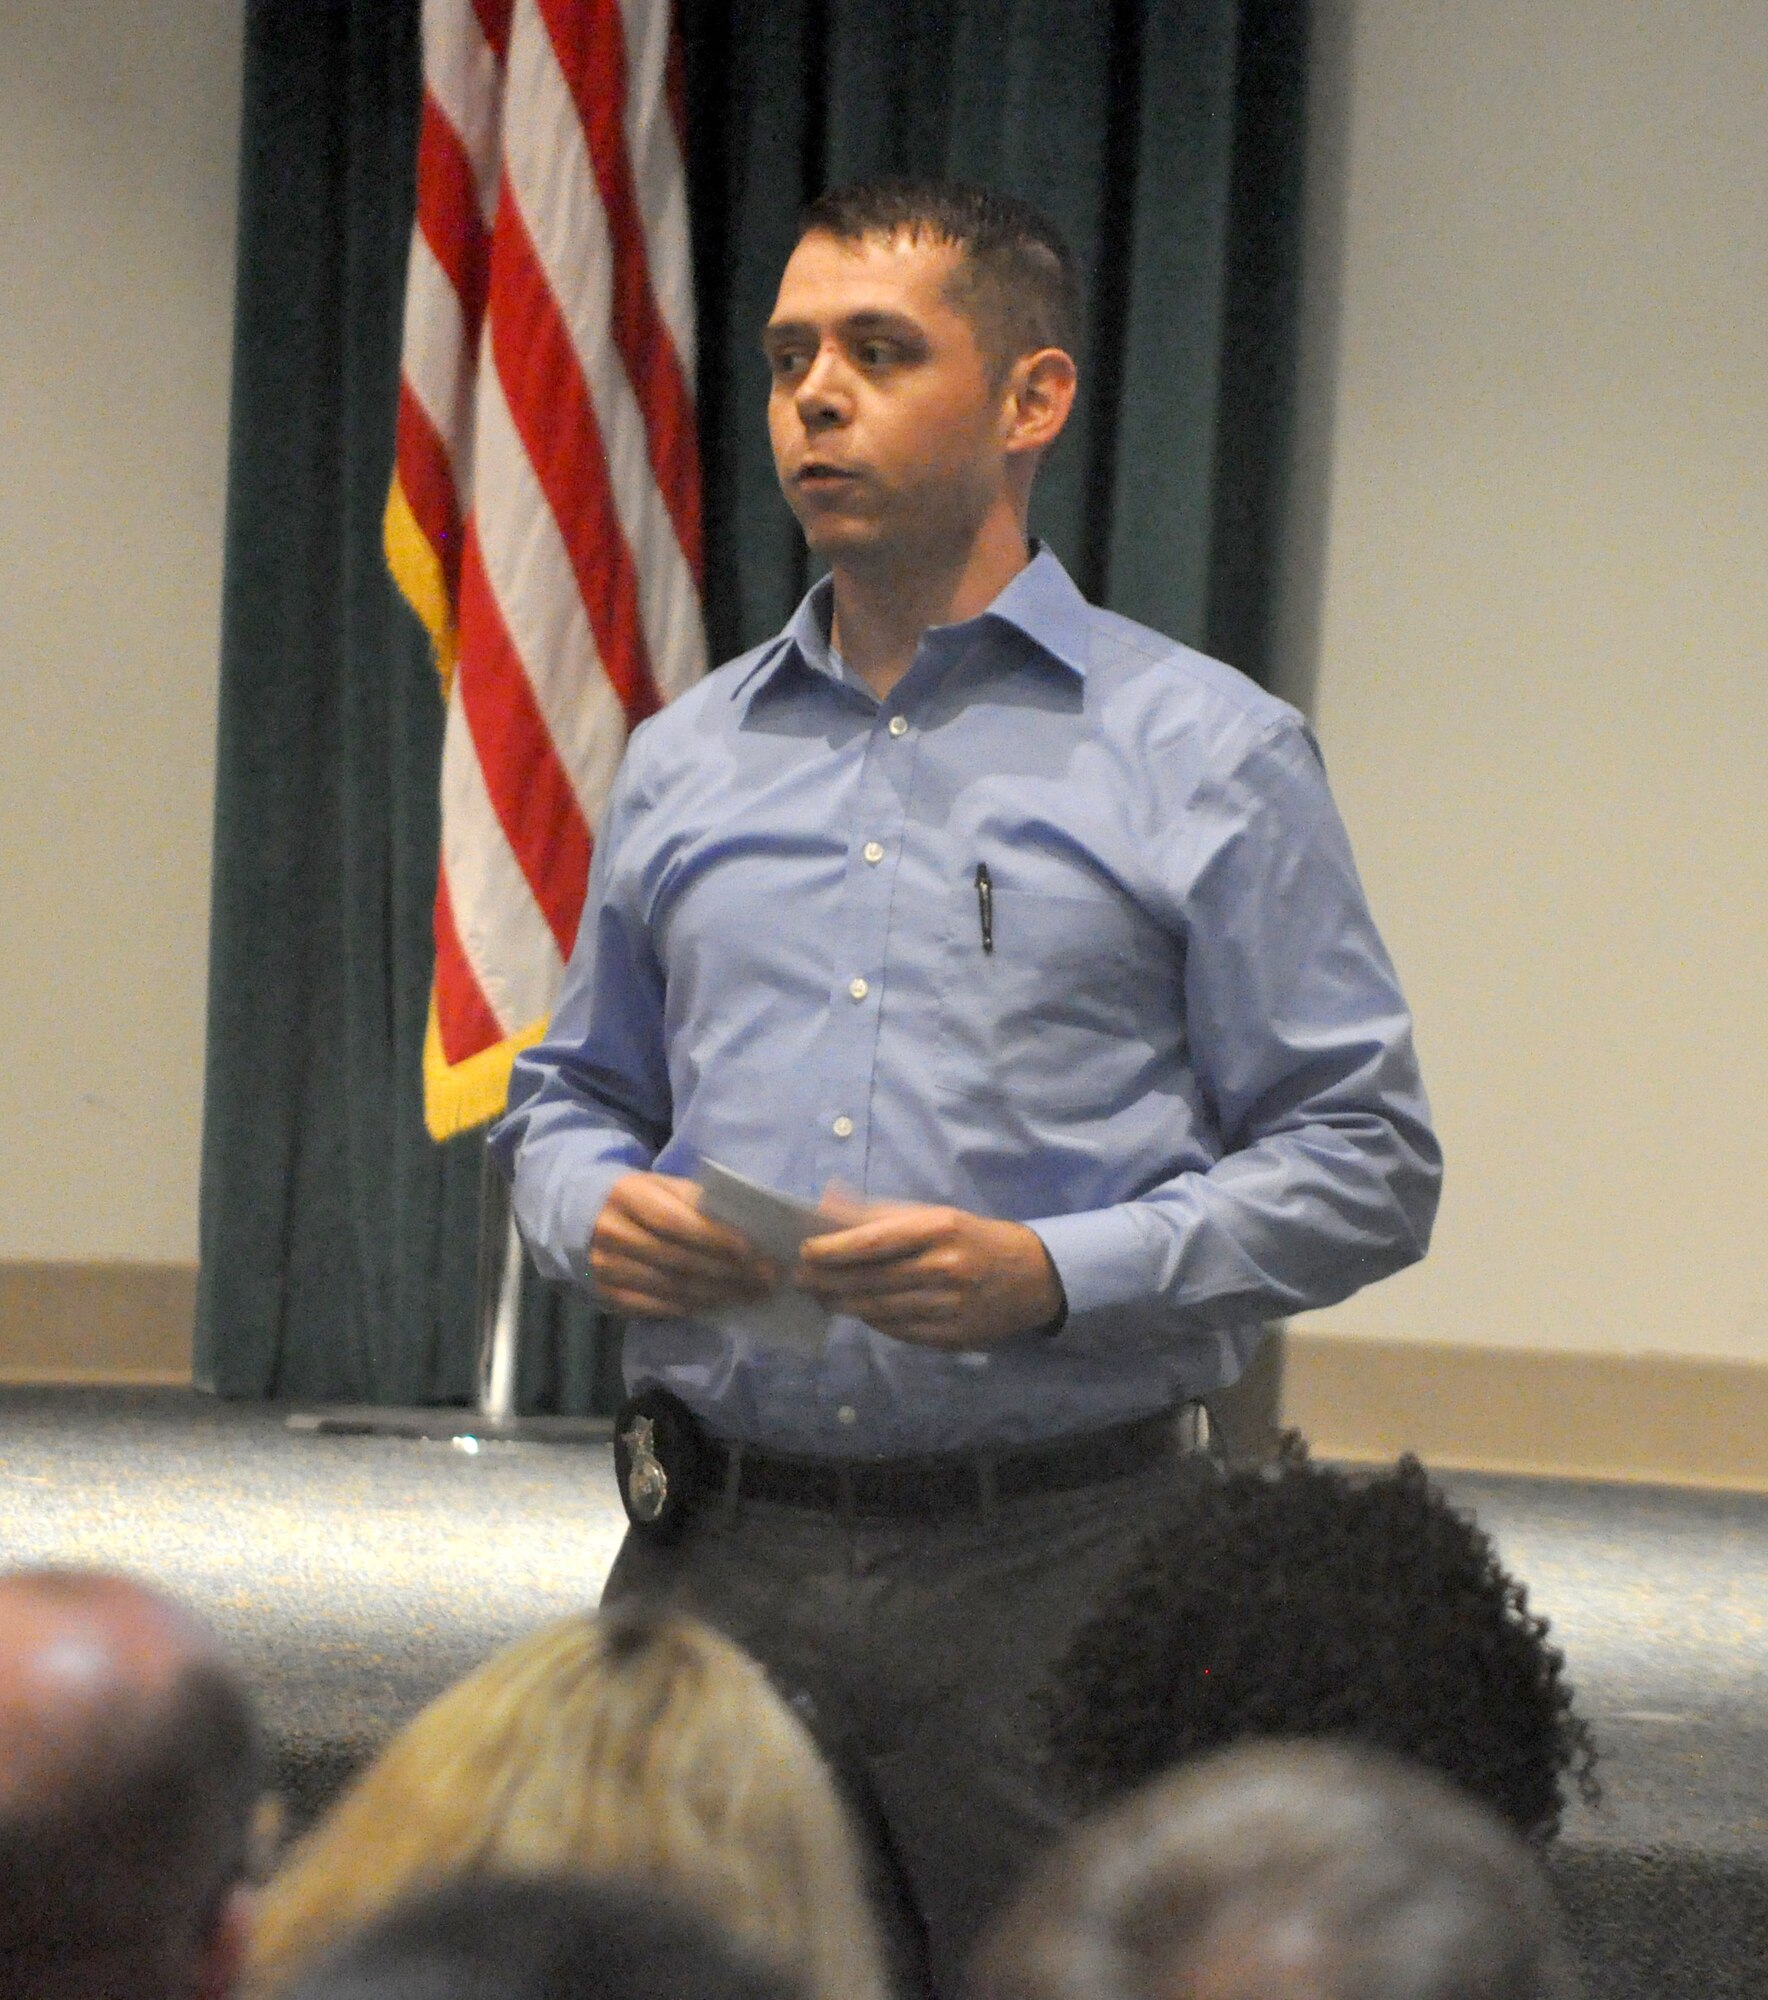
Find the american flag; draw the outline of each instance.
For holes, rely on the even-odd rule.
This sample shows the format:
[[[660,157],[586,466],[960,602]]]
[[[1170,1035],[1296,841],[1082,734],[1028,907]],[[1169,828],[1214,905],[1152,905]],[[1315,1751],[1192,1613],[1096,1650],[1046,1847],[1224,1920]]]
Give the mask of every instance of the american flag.
[[[630,728],[703,673],[700,494],[692,393],[693,311],[683,153],[680,53],[667,0],[425,0],[417,201],[406,296],[395,470],[384,530],[394,578],[431,633],[446,700],[434,979],[424,1061],[426,1123],[439,1140],[501,1111],[514,1054],[542,1034],[579,922],[595,825]]]

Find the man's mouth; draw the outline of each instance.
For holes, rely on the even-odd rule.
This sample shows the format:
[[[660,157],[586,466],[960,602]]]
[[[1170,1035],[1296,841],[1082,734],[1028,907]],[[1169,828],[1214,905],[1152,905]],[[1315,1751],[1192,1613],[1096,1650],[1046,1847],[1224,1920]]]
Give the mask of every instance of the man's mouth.
[[[793,483],[801,489],[828,489],[855,482],[861,475],[854,469],[819,461],[809,461],[799,467],[793,476]]]

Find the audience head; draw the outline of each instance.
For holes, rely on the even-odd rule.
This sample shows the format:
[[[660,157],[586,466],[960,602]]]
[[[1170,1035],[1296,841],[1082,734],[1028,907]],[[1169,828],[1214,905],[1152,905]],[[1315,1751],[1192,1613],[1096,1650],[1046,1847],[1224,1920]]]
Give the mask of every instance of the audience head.
[[[1444,1773],[1531,1837],[1557,1830],[1568,1771],[1592,1797],[1594,1749],[1562,1676],[1563,1661],[1482,1531],[1433,1487],[1415,1459],[1376,1473],[1354,1475],[1311,1463],[1292,1439],[1274,1468],[1228,1472],[1196,1460],[1175,1487],[1170,1516],[1113,1584],[1059,1666],[1047,1700],[1055,1765],[1082,1804],[1101,1803],[1194,1754],[1250,1738],[1336,1738],[1387,1749]]]
[[[678,1892],[822,2000],[876,2000],[881,1975],[855,1847],[828,1773],[806,1730],[745,1653],[698,1623],[671,1614],[626,1613],[568,1618],[509,1646],[419,1714],[295,1848],[262,1895],[253,1953],[254,1983],[277,1988],[341,1936],[412,1891],[468,1871],[618,1875]]]
[[[247,1917],[245,1882],[263,1776],[259,1743],[248,1697],[212,1634],[182,1608],[122,1576],[42,1568],[0,1575],[0,1990],[12,2000],[130,1994],[133,2000],[212,2000],[230,1990],[243,1955]]]
[[[530,2000],[801,2000],[778,1969],[741,1955],[723,1933],[683,1905],[626,1884],[578,1878],[467,1876],[398,1906],[353,1936],[298,1983],[290,2000]]]
[[[1574,1989],[1548,1886],[1530,1848],[1501,1821],[1434,1775],[1380,1753],[1327,1744],[1262,1744],[1204,1758],[1150,1786],[1089,1824],[1035,1873],[978,1955],[971,2000],[1568,2000]]]

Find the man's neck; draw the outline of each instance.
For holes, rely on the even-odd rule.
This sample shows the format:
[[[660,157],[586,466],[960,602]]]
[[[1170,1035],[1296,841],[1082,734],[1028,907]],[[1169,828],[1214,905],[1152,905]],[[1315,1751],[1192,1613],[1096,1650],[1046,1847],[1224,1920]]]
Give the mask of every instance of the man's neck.
[[[948,566],[906,565],[833,565],[833,615],[831,641],[842,658],[879,700],[884,701],[911,666],[922,635],[932,626],[962,622],[983,612],[1030,559],[1023,528],[1016,522],[979,536],[958,561]]]

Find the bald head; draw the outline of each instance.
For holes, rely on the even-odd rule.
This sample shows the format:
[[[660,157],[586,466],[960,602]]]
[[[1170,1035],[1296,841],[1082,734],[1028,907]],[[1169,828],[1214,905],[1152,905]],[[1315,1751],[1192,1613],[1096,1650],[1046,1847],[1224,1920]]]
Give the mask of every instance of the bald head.
[[[117,1739],[148,1729],[173,1698],[186,1669],[196,1661],[220,1665],[214,1642],[196,1622],[169,1601],[121,1576],[69,1571],[32,1571],[0,1576],[0,1813],[28,1810],[33,1800],[93,1776],[92,1765],[106,1761]]]
[[[40,1570],[0,1575],[0,1991],[73,1995],[126,1987],[146,2000],[214,1992],[203,1967],[230,1894],[243,1875],[260,1778],[257,1738],[247,1698],[212,1634],[179,1606],[127,1578],[95,1572]]]

